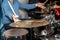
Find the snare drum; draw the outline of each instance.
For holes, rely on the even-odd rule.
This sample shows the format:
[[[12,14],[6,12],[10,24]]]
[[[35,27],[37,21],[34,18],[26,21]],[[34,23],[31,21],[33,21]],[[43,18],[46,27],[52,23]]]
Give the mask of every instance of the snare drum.
[[[2,35],[4,40],[26,40],[26,39],[28,32],[26,29],[11,29],[6,31],[2,34],[4,35]]]

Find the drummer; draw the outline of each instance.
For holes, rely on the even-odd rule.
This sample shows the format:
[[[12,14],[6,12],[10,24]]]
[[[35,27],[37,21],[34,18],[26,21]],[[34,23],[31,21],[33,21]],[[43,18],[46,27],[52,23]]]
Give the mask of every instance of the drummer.
[[[37,7],[45,9],[45,7],[43,3],[30,4],[22,4],[18,2],[18,0],[3,0],[2,6],[3,18],[3,22],[5,29],[9,29],[8,24],[13,23],[11,22],[22,21],[20,20],[16,17],[17,15],[20,19],[22,17],[20,16],[19,15],[19,10],[18,12],[19,8],[27,9],[27,10],[36,8]],[[14,15],[8,3],[8,1],[12,4],[11,5],[15,12],[15,13]]]

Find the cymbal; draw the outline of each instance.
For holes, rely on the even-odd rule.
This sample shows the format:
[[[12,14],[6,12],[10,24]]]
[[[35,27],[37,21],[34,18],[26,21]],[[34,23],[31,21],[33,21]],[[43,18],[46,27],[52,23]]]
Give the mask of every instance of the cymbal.
[[[38,27],[45,26],[49,24],[50,23],[44,20],[22,20],[22,21],[15,23],[11,23],[10,26],[12,27],[23,28],[33,28]]]
[[[60,6],[56,5],[52,5],[54,6],[51,6],[51,8],[60,8]]]

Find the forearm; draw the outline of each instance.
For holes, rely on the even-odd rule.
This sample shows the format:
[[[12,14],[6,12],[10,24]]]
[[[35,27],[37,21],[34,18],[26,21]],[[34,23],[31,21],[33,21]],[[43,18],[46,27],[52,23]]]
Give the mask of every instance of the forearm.
[[[36,5],[35,4],[20,4],[20,8],[29,9],[27,10],[32,9],[36,8]]]
[[[39,3],[33,4],[21,4],[20,2],[20,8],[29,9],[33,9],[37,7],[44,9],[46,8],[43,3]]]

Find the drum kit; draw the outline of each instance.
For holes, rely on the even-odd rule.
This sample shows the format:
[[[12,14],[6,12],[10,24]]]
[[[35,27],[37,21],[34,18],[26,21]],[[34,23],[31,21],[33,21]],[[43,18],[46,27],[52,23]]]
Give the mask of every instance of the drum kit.
[[[32,28],[38,28],[39,27],[45,26],[45,28],[48,27],[47,25],[50,25],[51,30],[50,30],[51,32],[48,33],[47,30],[44,30],[41,32],[42,35],[45,35],[45,38],[46,38],[47,34],[52,35],[49,33],[54,32],[54,26],[56,25],[56,23],[60,24],[58,23],[59,21],[57,21],[55,20],[55,15],[51,13],[53,13],[53,11],[49,12],[48,10],[47,12],[49,12],[50,14],[47,14],[47,15],[41,15],[45,17],[43,19],[37,20],[36,19],[33,19],[33,20],[22,20],[23,21],[13,22],[13,23],[11,23],[9,26],[16,28],[16,29],[10,29],[5,31],[2,36],[3,36],[4,40],[8,40],[9,38],[14,38],[13,40],[19,39],[18,40],[28,40],[26,39],[26,36],[29,33],[28,30],[26,30],[26,28],[32,29]],[[60,6],[57,6],[57,5],[51,6],[50,8],[53,8],[54,9],[54,8],[60,8]],[[37,13],[45,13],[42,11]],[[33,34],[31,33],[31,34]],[[31,30],[32,31],[32,30]],[[35,35],[35,34],[34,34]],[[32,36],[32,35],[31,35]],[[31,40],[32,40],[32,39]],[[47,40],[47,39],[46,40]]]
[[[10,29],[5,31],[2,36],[3,36],[4,40],[8,40],[10,39],[13,40],[11,39],[16,40],[27,40],[26,37],[28,33],[28,30],[27,30],[23,28],[30,28],[28,29],[35,28],[44,26],[47,27],[45,26],[51,24],[49,25],[54,26],[52,24],[56,23],[58,22],[54,19],[54,15],[46,15],[44,19],[43,17],[43,20],[39,19],[41,20],[23,20],[19,22],[15,23],[15,22],[10,24],[11,27],[20,28],[20,29]],[[49,34],[50,32],[48,34],[47,30],[43,30],[41,33],[41,35],[46,35],[44,37],[46,38],[47,34],[51,35]],[[54,30],[54,27],[51,27],[51,31],[53,31],[50,33],[54,32],[53,28]],[[49,40],[47,39],[44,40]],[[22,27],[23,29],[21,29]],[[30,39],[32,40],[32,38]],[[31,31],[32,31],[32,30],[31,29]],[[35,34],[34,33],[34,35],[35,35]],[[32,36],[32,35],[31,34],[31,36]],[[41,39],[41,38],[40,37],[40,39]]]
[[[15,22],[10,24],[9,26],[16,28],[17,29],[10,29],[5,31],[2,36],[3,36],[4,40],[8,40],[10,38],[18,39],[19,40],[20,37],[21,40],[25,40],[27,39],[23,39],[22,35],[23,36],[25,37],[23,38],[26,38],[27,33],[28,35],[28,30],[24,29],[25,28],[29,28],[30,29],[30,33],[32,33],[32,28],[35,28],[43,26],[49,25],[49,22],[46,21],[42,19],[40,20],[23,20],[15,23]],[[32,38],[30,39],[32,40]],[[32,36],[32,35],[31,34],[31,36]]]

